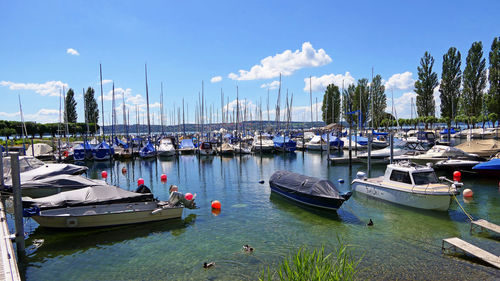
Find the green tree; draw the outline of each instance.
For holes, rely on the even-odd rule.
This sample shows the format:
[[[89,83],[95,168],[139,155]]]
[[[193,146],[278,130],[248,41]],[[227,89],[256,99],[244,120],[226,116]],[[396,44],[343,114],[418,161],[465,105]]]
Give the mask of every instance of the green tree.
[[[345,120],[350,124],[356,119],[351,114],[347,114],[348,113],[353,111],[354,110],[353,104],[355,89],[356,89],[355,85],[351,84],[344,90],[343,97],[343,103],[342,105],[344,114],[348,115],[345,116]]]
[[[328,85],[323,98],[322,111],[322,117],[323,121],[327,124],[335,123],[339,122],[340,110],[340,92],[338,87],[333,84]]]
[[[84,99],[85,103],[86,114],[87,120],[85,120],[86,122],[91,123],[97,124],[99,120],[99,111],[97,102],[94,96],[95,92],[93,88],[89,87],[88,87],[87,91],[86,91]]]
[[[416,101],[417,111],[419,116],[434,116],[435,112],[435,103],[434,99],[433,94],[434,89],[438,86],[438,81],[437,74],[432,70],[434,62],[434,58],[426,51],[424,55],[420,61],[420,65],[418,68],[418,79],[415,83],[415,93],[417,94]],[[427,123],[426,126],[427,129]]]
[[[483,57],[482,44],[481,42],[474,42],[469,50],[466,60],[466,66],[463,75],[463,85],[464,107],[467,116],[479,116],[482,111],[482,104],[483,94],[486,84],[486,63]],[[476,122],[470,122],[474,124]]]
[[[460,69],[461,65],[461,54],[455,47],[451,47],[445,55],[443,55],[443,61],[441,81],[440,87],[441,111],[441,117],[447,117],[451,120],[456,114],[456,109],[458,106],[458,101],[460,94],[460,90],[462,75],[462,73]]]
[[[382,83],[382,78],[380,75],[376,75],[373,79],[370,87],[371,93],[371,100],[373,104],[373,117],[372,117],[374,128],[378,128],[381,124],[381,120],[386,117],[385,111],[387,106],[387,99],[385,93],[385,87]]]
[[[368,115],[369,111],[369,93],[368,80],[364,78],[363,79],[359,79],[357,85],[356,85],[352,102],[352,107],[353,111],[356,110],[360,110],[362,115],[361,122],[363,124],[365,124],[369,117]],[[356,123],[357,123],[359,119],[359,116],[354,119]]]
[[[71,88],[67,91],[65,99],[65,110],[64,121],[70,123],[74,123],[77,121],[77,117],[76,106],[77,104],[74,98],[74,92]]]
[[[488,112],[496,114],[497,118],[500,118],[500,37],[496,37],[493,41],[489,55],[489,79],[490,85],[488,103]],[[499,119],[497,119],[492,121],[493,123],[497,120],[500,121]]]

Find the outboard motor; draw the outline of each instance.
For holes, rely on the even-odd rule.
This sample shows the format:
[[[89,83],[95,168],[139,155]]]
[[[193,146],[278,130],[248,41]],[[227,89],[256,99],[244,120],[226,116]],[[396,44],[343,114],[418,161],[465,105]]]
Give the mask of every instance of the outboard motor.
[[[145,185],[143,184],[139,186],[135,191],[137,193],[143,193],[141,194],[147,193],[151,193],[151,190]]]

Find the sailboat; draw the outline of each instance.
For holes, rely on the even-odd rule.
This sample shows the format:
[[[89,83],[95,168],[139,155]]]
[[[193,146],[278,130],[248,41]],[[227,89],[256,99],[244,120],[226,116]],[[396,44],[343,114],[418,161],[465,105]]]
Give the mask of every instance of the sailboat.
[[[100,75],[101,97],[101,108],[103,113],[102,116],[102,125],[101,130],[102,142],[95,146],[92,153],[93,155],[94,160],[98,161],[109,160],[110,160],[114,152],[110,146],[105,140],[103,129],[104,127],[104,108],[103,97],[102,76],[102,67],[100,63]]]
[[[147,112],[148,134],[148,138],[147,141],[144,146],[140,149],[139,154],[140,158],[148,158],[155,157],[156,155],[156,150],[152,142],[151,141],[151,128],[150,124],[149,107],[148,83],[147,78],[147,65],[145,65],[145,70],[146,88],[146,92]]]

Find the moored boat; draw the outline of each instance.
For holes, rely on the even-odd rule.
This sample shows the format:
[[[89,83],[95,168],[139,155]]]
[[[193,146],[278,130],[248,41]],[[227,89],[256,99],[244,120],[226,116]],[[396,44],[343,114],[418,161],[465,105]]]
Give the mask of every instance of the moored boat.
[[[352,181],[352,187],[357,193],[361,193],[368,196],[398,204],[416,208],[432,210],[447,211],[451,202],[452,196],[459,194],[457,187],[462,183],[455,183],[451,185],[440,183],[434,171],[431,167],[418,165],[405,161],[396,163],[388,165],[386,170],[384,176],[373,178],[367,178],[365,173],[358,171],[357,178]]]
[[[291,200],[314,207],[325,209],[336,210],[341,207],[342,204],[349,199],[352,193],[348,192],[340,195],[340,193],[332,182],[287,171],[281,170],[275,172],[270,178],[269,183],[272,191]]]

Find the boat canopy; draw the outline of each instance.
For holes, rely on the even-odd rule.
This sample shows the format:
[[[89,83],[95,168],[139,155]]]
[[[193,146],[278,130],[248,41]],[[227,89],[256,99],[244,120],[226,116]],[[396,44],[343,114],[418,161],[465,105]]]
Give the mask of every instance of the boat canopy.
[[[192,139],[183,139],[180,144],[180,148],[195,148],[195,146]]]
[[[88,187],[90,186],[107,185],[106,181],[99,180],[95,180],[89,179],[85,177],[77,175],[72,175],[63,174],[45,178],[36,180],[32,180],[25,182],[21,182],[21,187],[24,189],[47,188],[58,188],[75,189]]]
[[[493,170],[500,171],[500,158],[495,158],[486,162],[480,163],[476,165],[471,169],[475,170]]]
[[[32,180],[36,180],[63,174],[68,174],[72,175],[76,174],[80,174],[86,171],[88,168],[84,166],[80,166],[72,164],[46,164],[31,170],[25,171],[20,173],[21,182],[27,182]],[[5,186],[12,186],[12,181],[10,176],[5,182]]]
[[[339,192],[335,186],[331,181],[303,175],[283,170],[279,170],[274,173],[269,180],[270,184],[278,186],[285,188],[304,194],[315,196],[326,197],[340,199],[346,199],[341,196]]]
[[[90,205],[103,204],[140,202],[153,200],[153,194],[149,193],[137,193],[125,190],[118,187],[107,185],[109,186],[95,186],[64,192],[50,196],[35,199],[28,197],[23,197],[23,207],[36,206],[42,209],[60,208],[65,207]]]
[[[116,137],[115,138],[115,144],[121,146],[126,149],[129,148],[128,144],[125,142],[121,140]]]
[[[75,150],[92,150],[93,148],[91,144],[89,142],[85,141],[84,142],[77,145],[74,149]]]
[[[46,155],[52,153],[53,151],[52,147],[50,145],[43,143],[35,143],[37,144],[33,144],[33,146],[30,145],[26,151],[26,155],[28,156],[37,156]],[[34,151],[34,155],[33,154]]]

